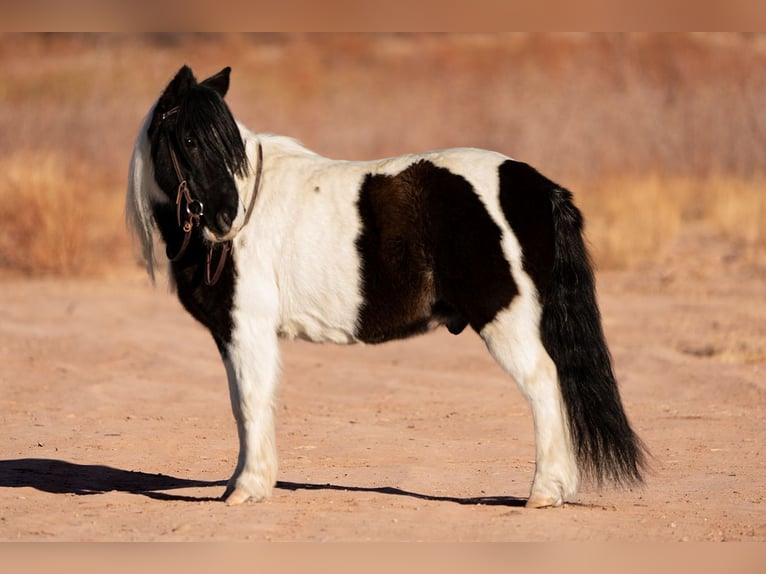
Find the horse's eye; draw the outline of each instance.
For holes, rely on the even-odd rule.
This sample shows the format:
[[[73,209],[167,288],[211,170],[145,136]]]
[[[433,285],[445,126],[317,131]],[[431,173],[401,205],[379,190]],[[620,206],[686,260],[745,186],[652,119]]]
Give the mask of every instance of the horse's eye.
[[[196,146],[196,142],[193,138],[189,137],[184,138],[184,143],[187,147],[191,148],[195,148]]]

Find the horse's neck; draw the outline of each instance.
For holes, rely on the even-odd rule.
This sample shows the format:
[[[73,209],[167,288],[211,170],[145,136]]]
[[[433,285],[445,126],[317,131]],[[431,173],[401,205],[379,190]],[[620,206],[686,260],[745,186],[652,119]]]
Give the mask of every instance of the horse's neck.
[[[265,154],[269,153],[277,155],[319,156],[301,144],[298,140],[285,136],[270,134],[252,134],[256,138],[261,142]]]

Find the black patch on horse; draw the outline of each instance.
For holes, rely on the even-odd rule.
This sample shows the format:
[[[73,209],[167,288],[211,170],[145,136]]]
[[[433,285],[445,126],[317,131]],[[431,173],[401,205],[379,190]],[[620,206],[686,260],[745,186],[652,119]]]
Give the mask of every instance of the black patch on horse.
[[[203,238],[200,230],[195,228],[186,250],[178,260],[171,263],[171,269],[179,300],[187,311],[210,331],[220,351],[224,352],[224,346],[230,343],[233,329],[232,315],[235,285],[237,272],[235,258],[232,253],[223,269],[219,279],[214,285],[208,285],[204,282],[208,244]],[[175,206],[170,204],[159,204],[154,206],[154,216],[159,230],[165,242],[168,254],[178,253],[183,239],[183,233],[178,227],[176,217]],[[214,250],[214,257],[220,256],[220,247]]]
[[[244,143],[235,121],[223,99],[228,89],[230,68],[225,68],[217,74],[198,83],[188,66],[183,66],[158,100],[148,131],[155,179],[170,201],[153,205],[153,215],[166,245],[168,257],[173,259],[181,250],[184,234],[179,224],[175,203],[181,176],[187,181],[191,197],[205,205],[201,224],[219,235],[227,233],[238,209],[240,200],[234,176],[246,176],[249,169]],[[179,299],[188,312],[210,330],[220,350],[231,341],[233,326],[232,314],[236,274],[234,254],[228,259],[217,282],[213,286],[205,284],[206,260],[209,244],[204,240],[200,226],[192,230],[188,246],[179,258],[170,264]],[[174,168],[171,157],[171,146],[178,160],[180,175]],[[215,247],[213,255],[214,262],[220,255],[220,247]]]
[[[458,333],[468,324],[478,332],[502,309],[508,306],[518,291],[501,248],[501,230],[492,220],[482,202],[466,179],[426,160],[421,160],[395,175],[368,174],[363,182],[357,206],[363,226],[355,244],[361,259],[362,290],[364,299],[357,325],[357,338],[368,343],[376,343],[425,331],[435,321],[447,325],[451,332]]]
[[[533,280],[541,301],[544,304],[550,281],[550,276],[554,254],[554,232],[551,194],[558,186],[527,164],[509,159],[499,166],[500,204],[506,218],[521,246],[523,267]]]

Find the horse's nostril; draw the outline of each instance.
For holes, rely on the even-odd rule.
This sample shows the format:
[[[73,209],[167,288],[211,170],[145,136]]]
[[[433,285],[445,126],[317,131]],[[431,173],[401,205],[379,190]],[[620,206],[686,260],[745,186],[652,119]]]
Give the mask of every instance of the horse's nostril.
[[[218,226],[221,231],[226,232],[230,230],[232,222],[231,218],[228,214],[224,212],[220,212],[216,218]]]

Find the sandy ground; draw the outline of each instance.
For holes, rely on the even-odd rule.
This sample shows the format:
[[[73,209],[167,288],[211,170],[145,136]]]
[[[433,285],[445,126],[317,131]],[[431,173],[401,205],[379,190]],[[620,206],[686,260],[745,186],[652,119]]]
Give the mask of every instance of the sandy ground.
[[[153,289],[144,278],[130,272],[106,280],[69,282],[4,280],[0,287],[0,540],[179,540],[486,541],[535,540],[766,541],[766,299],[766,274],[736,265],[736,255],[719,246],[696,243],[693,264],[680,243],[673,258],[646,270],[599,274],[599,297],[628,415],[653,453],[652,470],[644,489],[631,491],[583,489],[577,501],[558,509],[528,510],[523,507],[533,473],[532,422],[528,408],[512,381],[496,366],[475,334],[452,336],[446,331],[378,347],[340,347],[291,342],[283,343],[283,381],[279,397],[278,430],[281,470],[273,499],[229,508],[218,499],[234,466],[237,446],[223,369],[210,338],[162,287]]]

